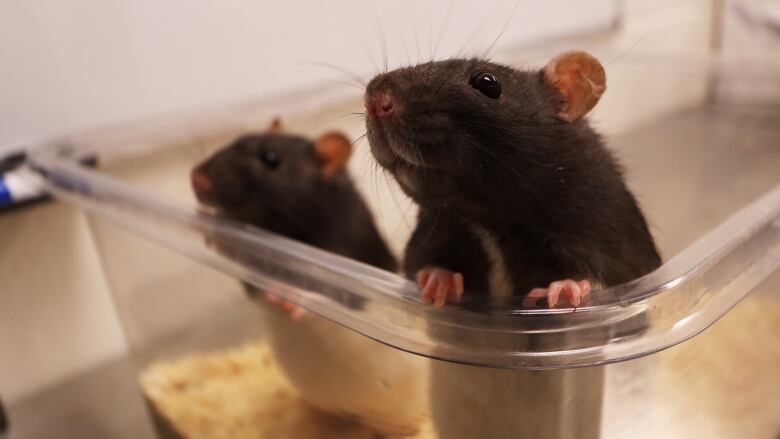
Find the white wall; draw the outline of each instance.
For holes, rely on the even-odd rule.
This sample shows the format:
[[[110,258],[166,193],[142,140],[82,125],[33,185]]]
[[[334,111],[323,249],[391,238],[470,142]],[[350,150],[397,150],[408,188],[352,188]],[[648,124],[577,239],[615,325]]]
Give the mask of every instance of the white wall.
[[[367,52],[382,66],[381,34],[385,34],[391,64],[414,59],[428,56],[440,33],[443,37],[437,54],[452,55],[465,45],[472,52],[489,46],[515,5],[515,0],[490,0],[485,2],[433,0],[362,1],[178,0],[26,0],[0,1],[0,152],[31,141],[100,124],[207,102],[237,99],[292,89],[343,75],[309,63],[324,62],[364,74],[376,70]],[[512,23],[498,45],[518,44],[556,35],[609,26],[616,19],[616,0],[551,0],[543,2],[520,0]]]
[[[0,1],[0,154],[15,145],[90,126],[202,103],[272,93],[339,76],[328,70],[307,65],[306,61],[323,61],[368,74],[375,69],[355,35],[364,40],[374,58],[382,58],[374,16],[381,16],[392,64],[406,59],[403,38],[413,60],[418,59],[415,34],[423,57],[428,56],[428,34],[437,35],[446,20],[439,56],[455,54],[487,15],[491,17],[467,47],[472,51],[489,45],[513,7],[513,0],[481,2],[459,0],[454,2],[398,0],[378,4],[361,1],[281,2],[238,0],[203,1],[104,0]],[[123,352],[126,348],[97,254],[84,217],[70,207],[48,205],[0,217],[0,395],[11,402]],[[639,40],[636,51],[705,50],[709,44],[710,0],[625,0],[625,26],[611,38],[628,48]],[[505,47],[552,35],[611,25],[616,13],[613,0],[532,2],[520,1],[516,21],[501,40]],[[630,90],[617,94],[613,89],[611,99],[639,100]],[[454,5],[447,21],[445,3]]]
[[[328,70],[305,64],[314,61],[328,62],[367,74],[375,70],[357,38],[364,40],[374,58],[382,58],[375,17],[381,15],[392,64],[406,59],[402,36],[413,60],[418,59],[415,39],[420,43],[420,56],[428,57],[428,35],[437,35],[446,20],[439,56],[455,54],[488,14],[490,18],[467,47],[471,52],[490,44],[514,5],[513,0],[481,2],[395,0],[379,4],[360,1],[281,2],[238,0],[205,1],[183,0],[122,2],[118,0],[0,0],[0,154],[11,147],[62,132],[201,103],[272,93],[340,76]],[[0,217],[0,395],[11,402],[123,352],[126,348],[86,220],[72,208],[49,205]],[[636,51],[705,50],[709,44],[710,0],[625,0],[625,26],[612,37],[627,48],[638,42]],[[516,20],[501,41],[506,46],[525,43],[541,37],[611,25],[616,13],[613,0],[532,2],[520,1]],[[618,93],[614,89],[609,98],[637,102],[630,90]],[[454,4],[449,20],[444,4]]]
[[[232,100],[280,92],[344,76],[307,63],[326,62],[368,75],[376,70],[367,52],[381,65],[381,33],[387,37],[390,65],[411,61],[427,58],[441,31],[440,56],[481,51],[496,37],[515,4],[513,0],[478,2],[459,0],[366,2],[362,0],[337,1],[141,0],[10,0],[0,2],[0,156],[15,146],[87,127],[215,101]],[[67,206],[49,205],[0,216],[0,396],[12,402],[127,350],[94,243],[82,214]],[[550,36],[610,27],[616,16],[615,0],[552,0],[544,2],[521,0],[513,22],[498,46],[519,45]]]

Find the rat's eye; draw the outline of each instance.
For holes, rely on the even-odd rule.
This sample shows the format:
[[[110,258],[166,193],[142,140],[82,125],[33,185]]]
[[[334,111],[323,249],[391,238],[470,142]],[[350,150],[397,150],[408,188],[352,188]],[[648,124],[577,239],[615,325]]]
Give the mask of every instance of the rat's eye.
[[[265,151],[259,154],[259,159],[263,162],[265,166],[271,169],[275,169],[279,166],[280,162],[280,158],[276,152],[272,151]]]
[[[496,99],[500,97],[502,91],[500,82],[497,77],[490,73],[484,72],[476,72],[471,77],[469,83],[471,87],[476,89],[489,98]]]

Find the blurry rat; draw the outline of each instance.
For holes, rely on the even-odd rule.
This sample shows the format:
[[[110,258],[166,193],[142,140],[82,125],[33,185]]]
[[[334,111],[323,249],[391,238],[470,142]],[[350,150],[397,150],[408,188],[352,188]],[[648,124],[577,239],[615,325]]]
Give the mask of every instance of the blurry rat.
[[[256,226],[347,257],[390,271],[397,271],[397,262],[379,233],[371,213],[345,170],[351,151],[351,142],[340,132],[328,132],[313,142],[305,138],[282,133],[280,120],[276,119],[267,133],[242,136],[195,168],[191,173],[192,187],[200,203],[217,210],[220,215]]]
[[[394,175],[404,192],[420,206],[417,225],[406,248],[404,268],[408,276],[416,278],[423,289],[423,300],[441,306],[448,300],[459,301],[463,292],[526,296],[525,305],[532,305],[544,297],[551,308],[565,300],[575,307],[582,304],[592,288],[623,283],[653,271],[661,261],[641,210],[626,185],[619,164],[583,116],[595,105],[606,88],[605,70],[595,58],[583,52],[568,52],[553,59],[541,70],[523,71],[478,59],[453,59],[407,67],[378,75],[369,83],[365,94],[366,124],[372,153],[380,164]]]
[[[397,262],[376,228],[372,215],[345,170],[351,153],[351,143],[344,134],[333,131],[322,135],[314,142],[302,137],[282,133],[281,120],[275,119],[265,133],[242,136],[195,168],[191,175],[193,191],[201,204],[217,210],[220,215],[256,226],[347,257],[391,271],[397,271]],[[305,313],[303,309],[285,301],[280,301],[296,320]],[[257,291],[246,284],[247,294],[254,295]],[[270,300],[279,302],[275,296],[267,295]],[[357,306],[353,298],[348,305]]]
[[[398,265],[378,231],[371,213],[353,184],[346,170],[352,145],[344,134],[329,132],[312,141],[303,137],[282,133],[280,121],[275,120],[267,132],[242,136],[197,166],[191,173],[192,186],[200,203],[217,210],[217,214],[253,225],[389,271],[397,271]],[[424,360],[395,350],[324,319],[310,315],[298,320],[303,309],[283,301],[284,308],[298,321],[292,321],[281,308],[263,301],[258,301],[264,316],[265,336],[274,354],[275,359],[304,400],[323,411],[358,419],[370,427],[385,433],[407,433],[415,431],[427,415]],[[257,291],[247,284],[247,290],[252,296]],[[362,303],[346,303],[354,307],[363,307]]]

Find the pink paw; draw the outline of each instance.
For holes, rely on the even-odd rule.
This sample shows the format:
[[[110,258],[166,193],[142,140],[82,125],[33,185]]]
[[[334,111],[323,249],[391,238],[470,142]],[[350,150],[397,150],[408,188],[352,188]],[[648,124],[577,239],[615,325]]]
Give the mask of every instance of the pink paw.
[[[586,300],[591,290],[591,286],[589,280],[583,280],[577,281],[569,279],[557,281],[551,283],[548,288],[535,288],[523,299],[523,306],[528,307],[535,307],[539,298],[546,298],[550,308],[554,308],[558,304],[561,293],[571,306],[576,308]]]
[[[307,314],[307,311],[291,302],[282,299],[277,296],[270,293],[266,293],[266,297],[269,302],[276,303],[280,304],[284,310],[288,313],[293,321],[297,321]]]
[[[433,302],[435,306],[440,307],[444,305],[449,298],[451,302],[459,302],[464,290],[464,281],[462,273],[454,273],[445,269],[435,268],[430,268],[419,271],[417,275],[417,281],[422,289],[422,301],[426,304]]]

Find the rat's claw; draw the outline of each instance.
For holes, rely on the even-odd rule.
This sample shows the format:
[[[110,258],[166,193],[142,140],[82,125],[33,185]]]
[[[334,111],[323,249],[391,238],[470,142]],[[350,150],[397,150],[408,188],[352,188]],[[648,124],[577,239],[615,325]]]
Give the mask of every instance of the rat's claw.
[[[299,320],[307,314],[307,311],[303,308],[298,306],[294,306],[294,308],[289,311],[290,316],[293,321],[295,321]]]
[[[464,291],[464,276],[460,273],[453,273],[453,286],[457,301],[459,302],[462,295]]]
[[[427,304],[433,302],[435,306],[440,307],[444,305],[449,298],[451,302],[459,302],[464,290],[464,279],[462,273],[454,273],[444,269],[434,268],[419,271],[417,275],[417,280],[422,289],[422,301]]]
[[[548,288],[536,288],[531,290],[531,291],[523,300],[522,305],[525,307],[535,307],[537,303],[539,298],[546,298],[548,294]]]
[[[429,271],[424,270],[417,273],[417,280],[418,284],[422,287],[426,286],[430,277],[431,272]]]
[[[535,288],[529,293],[523,301],[523,306],[532,307],[536,305],[538,298],[547,298],[549,308],[554,308],[558,303],[562,292],[568,302],[575,308],[581,305],[587,298],[591,289],[590,282],[587,280],[576,281],[569,279],[553,282],[546,288]]]
[[[583,302],[587,299],[591,291],[591,285],[589,281],[585,279],[578,282],[581,292],[581,298]]]
[[[293,321],[298,320],[307,314],[306,310],[291,302],[282,299],[275,295],[270,293],[266,293],[266,299],[270,302],[274,303],[278,303],[290,316]]]

